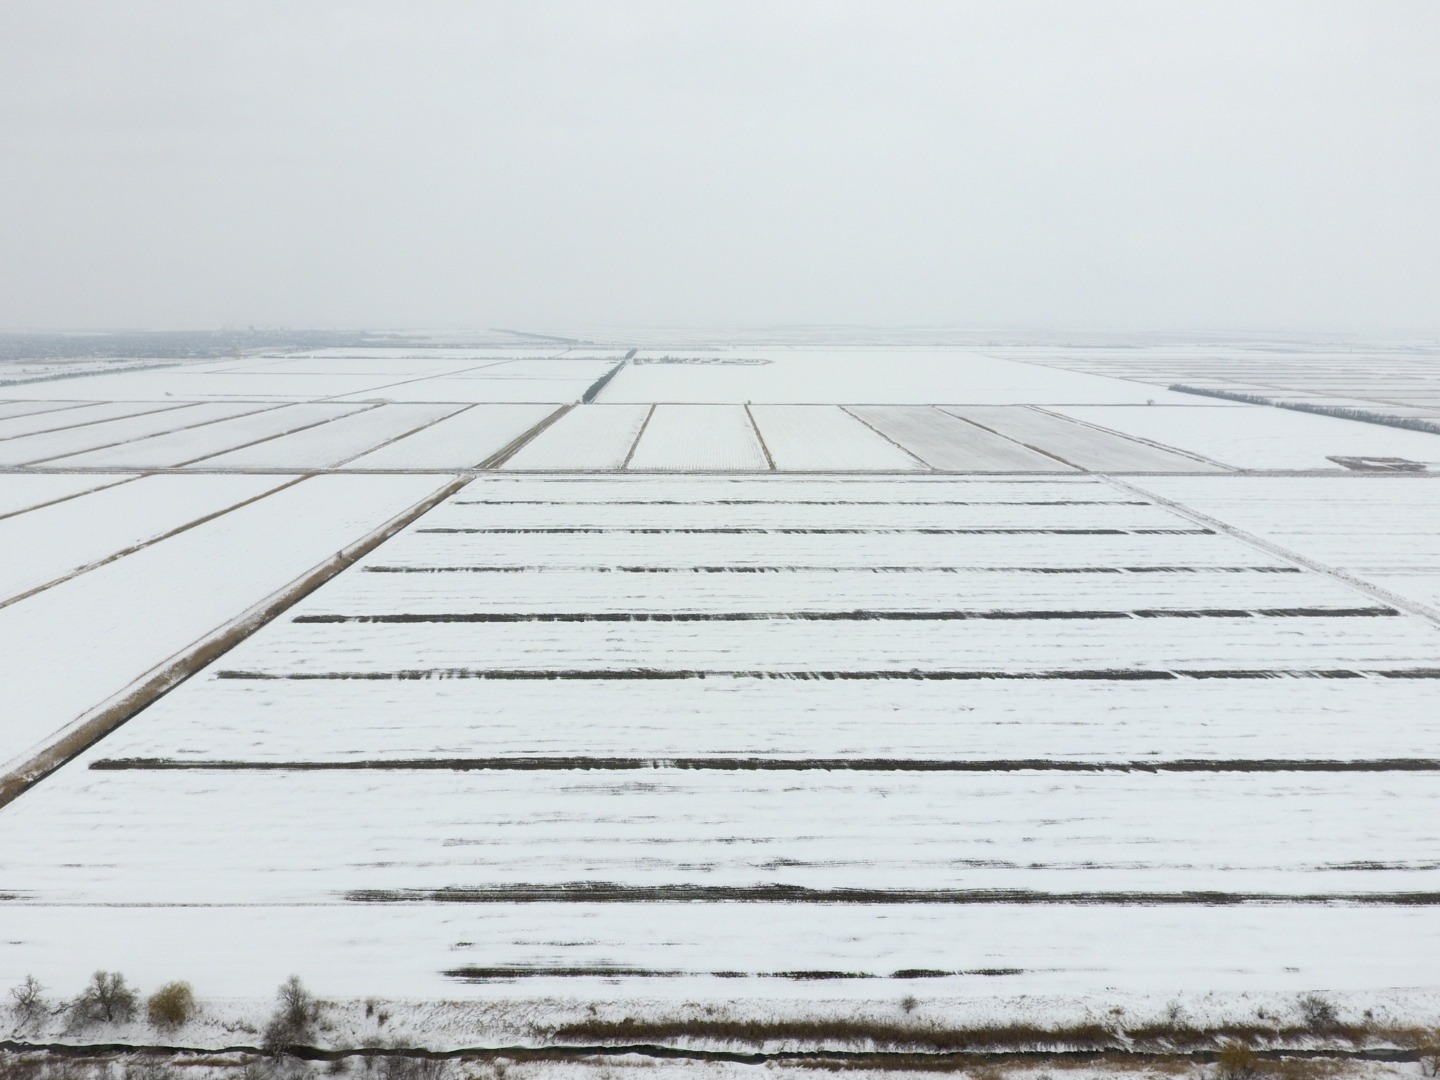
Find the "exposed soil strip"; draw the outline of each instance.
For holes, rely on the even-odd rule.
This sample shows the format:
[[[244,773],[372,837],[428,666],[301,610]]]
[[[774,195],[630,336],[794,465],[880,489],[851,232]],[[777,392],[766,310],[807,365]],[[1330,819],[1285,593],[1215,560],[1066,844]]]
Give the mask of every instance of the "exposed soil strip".
[[[1412,758],[1353,760],[1281,759],[1202,759],[1095,761],[1064,759],[958,759],[701,757],[656,758],[569,756],[519,756],[482,758],[421,758],[318,761],[180,760],[169,758],[111,758],[94,760],[88,768],[99,771],[334,772],[367,771],[629,771],[671,769],[678,770],[790,772],[824,771],[958,773],[1021,772],[1107,773],[1269,773],[1282,772],[1337,773],[1440,772],[1440,758]]]
[[[1236,573],[1304,573],[1301,568],[1293,566],[1129,566],[1119,567],[1097,566],[1065,567],[1015,566],[871,566],[849,567],[830,565],[752,566],[745,565],[713,566],[560,566],[550,565],[528,566],[464,565],[429,566],[400,566],[370,565],[358,569],[368,573],[545,573],[549,572],[620,573],[851,573],[1024,573],[1057,574]]]
[[[451,506],[495,506],[542,505],[592,507],[633,506],[880,506],[1147,506],[1155,504],[1142,500],[943,500],[755,499],[674,500],[668,499],[625,500],[491,499],[453,500]]]
[[[784,1034],[785,1029],[799,1029],[804,1022],[730,1023],[735,1033],[719,1034],[717,1021],[672,1023],[626,1024],[597,1021],[590,1026],[611,1029],[596,1036],[616,1041],[538,1045],[472,1046],[438,1051],[413,1045],[335,1049],[303,1045],[287,1047],[286,1056],[304,1061],[331,1062],[394,1060],[432,1061],[469,1060],[503,1063],[625,1062],[616,1059],[634,1058],[761,1065],[792,1062],[830,1070],[882,1070],[909,1072],[958,1072],[999,1064],[1090,1063],[1113,1064],[1118,1068],[1214,1062],[1221,1040],[1251,1040],[1231,1027],[1175,1030],[1179,1039],[1153,1035],[1143,1041],[1122,1030],[1093,1025],[1100,1034],[1076,1039],[1066,1030],[1032,1029],[1033,1039],[1009,1038],[1011,1028],[958,1030],[916,1027],[896,1038],[884,1038],[874,1025],[843,1021],[815,1023],[833,1029],[821,1035]],[[256,1059],[270,1057],[261,1047],[243,1044],[209,1047],[132,1043],[36,1043],[20,1040],[0,1040],[0,1052],[18,1054],[42,1053],[91,1063],[107,1057],[174,1057],[178,1064],[208,1063],[218,1056],[241,1055]],[[1264,1028],[1253,1039],[1269,1043],[1251,1049],[1256,1058],[1277,1062],[1289,1058],[1322,1061],[1417,1062],[1422,1054],[1415,1049],[1384,1046],[1356,1048],[1363,1035],[1350,1040],[1347,1030],[1330,1034],[1352,1045],[1314,1048],[1316,1033],[1308,1029],[1291,1034]],[[717,1042],[757,1047],[781,1042],[866,1044],[907,1048],[899,1050],[804,1049],[722,1050],[620,1039],[653,1037],[660,1038],[710,1038]],[[1308,1045],[1276,1048],[1274,1039],[1295,1039]],[[1201,1049],[1175,1049],[1176,1042]],[[549,1034],[565,1038],[567,1029]]]
[[[1440,892],[1269,893],[1208,890],[1154,891],[1086,891],[1054,892],[1020,889],[937,889],[813,888],[791,884],[723,885],[680,884],[640,886],[608,882],[571,882],[551,884],[520,883],[494,886],[454,886],[435,889],[357,889],[344,892],[344,900],[355,903],[441,903],[450,904],[727,902],[892,905],[919,904],[972,905],[1194,906],[1293,905],[1440,906]]]
[[[754,612],[512,612],[345,614],[296,615],[292,622],[314,624],[365,623],[395,624],[484,623],[631,623],[650,622],[675,623],[771,621],[830,621],[1105,620],[1191,618],[1334,618],[1399,616],[1399,610],[1381,607],[1337,608],[1240,609],[1026,610],[893,610]]]
[[[1214,529],[1157,528],[976,527],[970,528],[890,528],[730,527],[497,527],[431,527],[413,530],[421,534],[582,535],[599,534],[642,535],[700,534],[705,535],[746,535],[750,534],[803,535],[1151,535],[1214,535]]]
[[[600,966],[580,967],[491,967],[470,965],[442,971],[445,976],[467,982],[553,977],[574,978],[596,977],[607,978],[678,978],[701,977],[729,979],[777,979],[801,981],[898,979],[903,980],[956,977],[997,977],[1024,974],[1024,968],[985,968],[970,970],[904,969],[887,974],[825,970],[767,971],[688,971]]]
[[[782,670],[766,671],[632,668],[562,669],[511,669],[435,668],[380,671],[323,672],[270,672],[254,670],[220,670],[214,674],[216,679],[295,681],[407,681],[457,679],[509,681],[592,680],[662,680],[731,679],[873,681],[893,680],[940,681],[1161,681],[1184,679],[1247,680],[1294,678],[1321,679],[1358,679],[1370,677],[1413,679],[1440,679],[1440,668],[1382,669],[1071,669],[1028,671],[980,670]]]

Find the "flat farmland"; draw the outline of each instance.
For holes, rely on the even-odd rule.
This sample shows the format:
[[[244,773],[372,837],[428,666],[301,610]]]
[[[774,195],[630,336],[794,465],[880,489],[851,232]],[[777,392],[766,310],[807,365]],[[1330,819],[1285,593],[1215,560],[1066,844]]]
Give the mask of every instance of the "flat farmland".
[[[0,734],[0,983],[77,989],[94,970],[121,971],[146,990],[175,977],[193,982],[208,1011],[185,1045],[230,1047],[292,972],[354,1020],[373,998],[426,1047],[607,1042],[717,1049],[891,1046],[873,1034],[804,1035],[789,1025],[915,1014],[930,1025],[1079,1024],[1102,1012],[1138,1026],[1186,1009],[1206,1039],[1263,1021],[1314,1048],[1330,1036],[1287,1028],[1301,995],[1317,995],[1376,1047],[1396,1025],[1430,1025],[1440,996],[1440,709],[1439,434],[1185,394],[1063,350],[702,347],[679,342],[528,350],[496,347],[295,352],[66,379],[63,402],[32,383],[0,408],[0,544],[0,643],[8,712]],[[704,1014],[760,1023],[753,1039],[685,1023]],[[129,1043],[149,1038],[141,1020],[84,1034]],[[1233,369],[1272,379],[1241,349]],[[1146,378],[1173,374],[1152,356]]]

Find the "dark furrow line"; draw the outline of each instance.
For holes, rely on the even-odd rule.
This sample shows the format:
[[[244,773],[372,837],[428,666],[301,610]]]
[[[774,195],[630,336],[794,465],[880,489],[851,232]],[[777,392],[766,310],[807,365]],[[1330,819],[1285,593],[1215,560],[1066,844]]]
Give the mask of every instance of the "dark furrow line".
[[[743,407],[747,418],[754,433],[765,460],[770,471],[776,471],[776,463],[752,410],[751,405],[747,402]]]
[[[685,770],[689,771],[978,773],[1003,772],[1122,773],[1371,773],[1440,771],[1440,758],[1416,758],[1343,760],[1323,759],[1198,759],[1095,761],[1060,759],[958,759],[699,757],[642,758],[638,757],[521,756],[517,757],[375,759],[331,761],[181,760],[166,758],[111,758],[94,760],[88,768],[98,771],[298,772],[404,771],[496,772]]]
[[[306,1061],[339,1063],[351,1060],[543,1062],[610,1062],[627,1058],[763,1065],[769,1063],[817,1063],[831,1072],[836,1067],[919,1072],[961,1072],[982,1064],[1135,1063],[1149,1066],[1160,1062],[1211,1063],[1216,1059],[1216,1049],[1237,1036],[1233,1027],[1172,1029],[1138,1043],[1122,1031],[1102,1029],[1105,1038],[1097,1042],[1095,1030],[1038,1029],[1011,1032],[994,1029],[879,1029],[874,1025],[838,1023],[833,1031],[813,1031],[810,1024],[763,1023],[752,1035],[741,1024],[685,1021],[646,1025],[619,1023],[595,1036],[609,1041],[461,1047],[442,1050],[406,1045],[335,1048],[296,1044],[285,1048],[286,1057]],[[39,1053],[91,1063],[99,1056],[174,1055],[183,1064],[190,1058],[212,1059],[221,1055],[270,1056],[267,1048],[245,1044],[200,1047],[136,1042],[69,1043],[0,1039],[0,1053]],[[1250,1051],[1258,1059],[1279,1062],[1290,1058],[1321,1061],[1417,1062],[1422,1054],[1414,1048],[1338,1046],[1314,1047],[1314,1029],[1285,1031],[1258,1028],[1242,1032],[1244,1045],[1265,1042]],[[632,1041],[637,1032],[660,1038],[709,1036],[721,1042],[753,1047],[791,1039],[812,1045],[839,1042],[847,1046],[862,1042],[903,1049],[849,1049],[823,1045],[808,1049],[722,1050],[667,1043]],[[1276,1037],[1299,1039],[1305,1046],[1273,1046]],[[1173,1046],[1175,1032],[1189,1036],[1185,1049]],[[563,1029],[546,1034],[562,1036],[570,1033]]]
[[[698,534],[711,535],[777,534],[834,535],[1113,535],[1215,535],[1215,530],[1204,528],[1081,528],[1057,527],[884,528],[734,527],[493,527],[431,527],[412,530],[420,534],[469,534],[580,535],[603,534],[636,535]]]
[[[1129,574],[1164,573],[1270,573],[1297,574],[1305,572],[1296,566],[1121,566],[1044,567],[1032,566],[867,566],[847,567],[831,565],[750,566],[741,565],[719,566],[559,566],[549,565],[527,566],[465,565],[426,566],[395,566],[378,565],[359,568],[366,573],[544,573],[549,572],[620,573],[793,573],[797,572],[846,573],[858,572],[881,573],[948,573]]]
[[[1331,679],[1393,678],[1400,679],[1440,679],[1440,668],[1380,669],[1071,669],[1031,671],[979,670],[753,670],[618,668],[576,669],[514,669],[434,668],[397,670],[332,672],[274,672],[228,669],[215,672],[215,679],[274,681],[404,681],[462,679],[506,681],[593,680],[665,680],[734,679],[869,681],[900,680],[925,681],[1167,681],[1181,679],[1210,680],[1252,680],[1286,678]]]
[[[778,979],[799,981],[892,979],[905,980],[956,977],[999,977],[1025,974],[1024,968],[983,968],[964,970],[922,969],[901,969],[888,974],[830,970],[756,971],[723,970],[719,971],[690,971],[608,966],[540,967],[466,965],[441,972],[447,977],[468,982],[552,977],[575,978],[595,977],[608,978],[662,978]]]
[[[451,506],[525,506],[536,505],[609,507],[614,506],[875,506],[883,507],[902,506],[1149,506],[1154,504],[1144,500],[943,500],[753,499],[674,500],[668,499],[624,500],[494,499],[453,500]]]
[[[506,904],[539,903],[766,903],[896,905],[923,904],[1037,906],[1220,906],[1267,905],[1440,906],[1440,891],[1376,892],[1275,893],[1208,890],[1151,891],[1045,891],[1022,889],[893,889],[851,887],[820,888],[774,883],[735,886],[688,884],[642,886],[584,881],[552,884],[521,883],[493,886],[453,886],[434,889],[354,889],[342,894],[351,903]]]
[[[1337,608],[1304,608],[1242,609],[1176,609],[1080,610],[1041,609],[1029,610],[883,610],[752,612],[461,612],[358,614],[319,614],[295,616],[291,621],[305,624],[586,623],[677,623],[779,621],[986,621],[1111,620],[1184,618],[1335,618],[1399,616],[1398,610],[1382,607]]]

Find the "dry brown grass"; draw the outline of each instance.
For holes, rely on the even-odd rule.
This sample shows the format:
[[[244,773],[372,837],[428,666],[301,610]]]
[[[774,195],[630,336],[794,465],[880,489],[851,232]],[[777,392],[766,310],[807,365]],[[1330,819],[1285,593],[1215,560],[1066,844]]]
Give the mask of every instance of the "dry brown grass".
[[[1205,1051],[1232,1044],[1249,1048],[1309,1044],[1322,1035],[1326,1041],[1357,1046],[1380,1034],[1369,1026],[1335,1023],[1321,1032],[1307,1025],[1241,1024],[1199,1027],[1183,1022],[1160,1022],[1125,1026],[1093,1022],[1056,1027],[1022,1023],[962,1027],[931,1021],[891,1021],[869,1018],[766,1020],[703,1016],[680,1016],[650,1020],[631,1018],[616,1020],[589,1018],[546,1032],[555,1041],[572,1045],[650,1044],[683,1041],[742,1046],[757,1049],[775,1045],[959,1053],[997,1053],[1021,1051],[1134,1051],[1148,1053]]]
[[[152,1026],[165,1030],[177,1029],[187,1023],[194,1014],[196,1004],[192,989],[187,982],[171,982],[162,987],[147,999],[147,1019]]]

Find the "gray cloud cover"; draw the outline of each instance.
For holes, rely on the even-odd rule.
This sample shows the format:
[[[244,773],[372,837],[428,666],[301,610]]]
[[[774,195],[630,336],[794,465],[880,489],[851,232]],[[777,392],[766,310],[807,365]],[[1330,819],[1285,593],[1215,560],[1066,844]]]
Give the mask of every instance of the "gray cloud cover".
[[[0,6],[0,327],[277,325],[414,326],[845,323],[1167,328],[1440,330],[1440,5],[1422,2],[995,3],[699,2],[277,3],[11,0]]]

